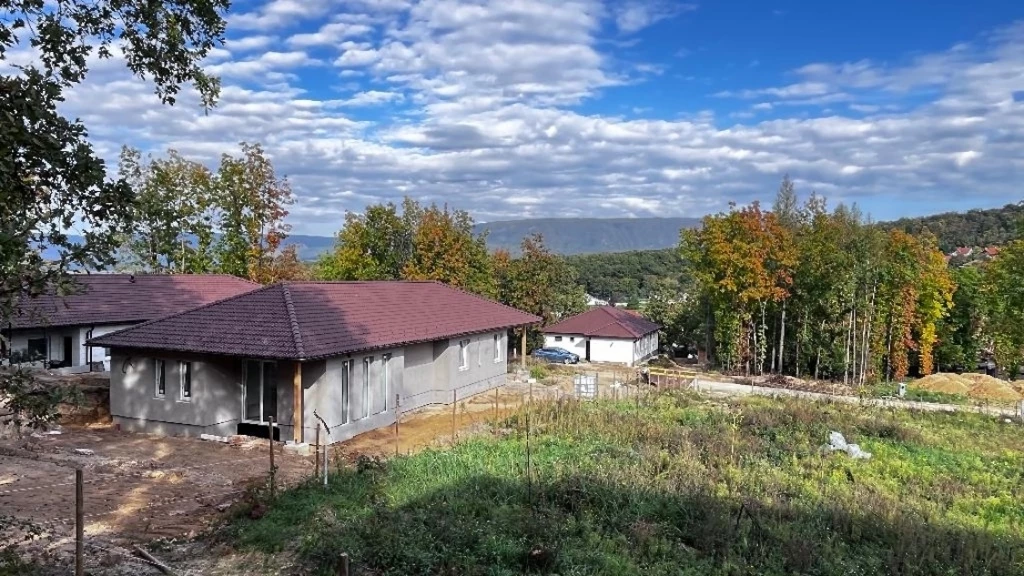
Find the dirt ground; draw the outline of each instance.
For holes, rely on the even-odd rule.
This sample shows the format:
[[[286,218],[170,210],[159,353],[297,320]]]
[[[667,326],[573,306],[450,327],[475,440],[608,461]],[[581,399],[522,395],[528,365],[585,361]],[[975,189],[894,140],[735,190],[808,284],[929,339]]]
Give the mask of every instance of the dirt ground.
[[[44,533],[23,545],[26,551],[53,566],[71,566],[74,547],[75,467],[84,470],[86,562],[90,574],[115,575],[157,573],[129,555],[132,544],[155,546],[163,553],[190,566],[188,574],[233,574],[218,568],[239,555],[186,542],[218,520],[235,503],[243,499],[250,486],[265,483],[269,466],[267,440],[255,440],[236,446],[194,439],[119,432],[109,425],[64,426],[59,434],[35,434],[20,438],[0,439],[0,514],[30,521]],[[508,385],[458,401],[455,407],[454,431],[457,437],[490,432],[494,420],[511,414],[532,398],[536,401],[572,396],[574,373],[598,374],[600,396],[628,397],[636,394],[636,386],[613,386],[617,382],[629,381],[633,371],[593,365],[545,367],[546,377],[532,384],[510,374]],[[397,437],[394,426],[377,429],[332,447],[332,459],[346,464],[365,454],[386,458],[398,453],[407,454],[452,442],[453,412],[451,404],[426,408],[401,416]],[[285,454],[279,444],[275,453],[279,486],[298,482],[312,474],[312,458]],[[0,543],[25,533],[0,535]]]
[[[30,521],[44,533],[24,546],[33,555],[49,556],[51,562],[69,562],[73,548],[75,497],[75,467],[83,468],[85,529],[87,565],[94,566],[110,563],[109,550],[120,550],[132,543],[171,537],[187,537],[199,533],[242,496],[252,483],[265,481],[269,467],[269,451],[266,440],[254,440],[238,447],[192,439],[118,432],[110,426],[72,427],[64,427],[59,435],[43,434],[0,441],[0,514]],[[275,458],[280,484],[294,483],[312,472],[308,459],[282,453],[279,445]],[[6,534],[9,539],[21,534]]]

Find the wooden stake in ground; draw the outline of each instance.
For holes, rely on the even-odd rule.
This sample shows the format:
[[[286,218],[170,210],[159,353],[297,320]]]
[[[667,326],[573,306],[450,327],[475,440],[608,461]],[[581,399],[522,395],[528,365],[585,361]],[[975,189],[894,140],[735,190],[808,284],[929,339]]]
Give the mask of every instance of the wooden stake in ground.
[[[274,500],[275,494],[275,477],[274,448],[274,441],[273,437],[274,433],[274,420],[273,416],[268,416],[268,432],[269,444],[270,466],[269,484],[270,498]]]
[[[176,573],[169,567],[161,562],[144,549],[136,545],[132,548],[137,554],[148,561],[161,572],[170,576],[176,576]]]
[[[340,556],[340,561],[338,571],[338,576],[350,576],[350,562],[349,557],[347,553],[342,553]]]
[[[75,526],[76,530],[75,553],[75,576],[84,576],[84,558],[83,554],[84,540],[84,490],[83,471],[80,467],[75,470],[75,492],[76,496],[75,505]]]
[[[453,444],[456,440],[456,420],[457,398],[457,390],[453,390],[452,414],[451,435]]]
[[[494,425],[493,427],[495,436],[498,434],[498,413],[499,391],[500,386],[495,388],[494,411]]]

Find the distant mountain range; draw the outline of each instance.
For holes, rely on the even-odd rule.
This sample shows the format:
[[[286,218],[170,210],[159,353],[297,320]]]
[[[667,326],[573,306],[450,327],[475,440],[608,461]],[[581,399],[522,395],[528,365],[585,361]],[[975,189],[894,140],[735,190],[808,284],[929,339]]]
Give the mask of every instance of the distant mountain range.
[[[524,237],[536,233],[542,234],[546,244],[552,251],[565,255],[572,255],[664,249],[678,246],[680,229],[699,226],[700,218],[553,218],[500,221],[477,224],[475,228],[478,233],[486,232],[488,246],[492,249],[505,249],[516,254]],[[984,246],[1002,243],[1017,236],[1017,221],[1024,218],[1024,205],[1010,204],[1000,208],[968,211],[963,213],[946,213],[917,218],[907,218],[878,224],[887,229],[898,228],[916,234],[926,229],[936,235],[941,248],[946,251],[958,246]],[[331,249],[336,239],[332,236],[290,235],[285,243],[298,245],[300,258],[310,260]],[[80,242],[82,238],[73,236],[71,241]]]
[[[549,249],[559,254],[568,255],[662,249],[676,246],[679,242],[681,229],[699,225],[700,220],[696,218],[550,218],[491,222],[478,224],[475,229],[488,232],[487,245],[492,249],[502,248],[514,253],[518,252],[523,238],[531,234],[540,233]]]

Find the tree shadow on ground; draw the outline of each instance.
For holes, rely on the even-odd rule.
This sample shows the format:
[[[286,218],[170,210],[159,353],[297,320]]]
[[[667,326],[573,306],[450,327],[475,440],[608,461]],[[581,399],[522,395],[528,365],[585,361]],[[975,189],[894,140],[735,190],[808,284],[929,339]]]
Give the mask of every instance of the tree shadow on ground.
[[[689,574],[698,575],[775,574],[816,574],[987,575],[1024,573],[1024,543],[1018,538],[948,524],[928,523],[911,511],[894,509],[886,503],[851,511],[838,503],[826,503],[814,508],[793,503],[783,494],[773,503],[715,494],[697,482],[680,483],[675,494],[610,483],[599,478],[569,474],[552,480],[511,480],[484,475],[472,476],[407,502],[391,506],[384,494],[382,465],[343,472],[326,495],[321,487],[310,486],[291,492],[259,522],[242,527],[240,542],[262,548],[298,545],[300,555],[315,574],[335,574],[341,552],[353,558],[353,574],[389,574],[507,575],[529,573],[552,574]]]

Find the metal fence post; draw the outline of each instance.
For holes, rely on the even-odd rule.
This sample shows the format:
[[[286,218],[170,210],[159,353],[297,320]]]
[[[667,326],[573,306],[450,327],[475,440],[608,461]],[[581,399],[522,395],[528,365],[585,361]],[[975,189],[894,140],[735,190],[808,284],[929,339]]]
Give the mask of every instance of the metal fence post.
[[[274,433],[274,416],[268,416],[268,434],[269,444],[270,466],[269,484],[270,498],[274,500],[275,494],[275,474],[274,451],[274,441],[273,437]]]
[[[84,576],[84,559],[83,555],[84,541],[84,490],[83,471],[80,467],[75,470],[75,492],[76,496],[75,505],[75,576]]]

